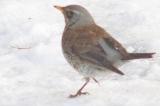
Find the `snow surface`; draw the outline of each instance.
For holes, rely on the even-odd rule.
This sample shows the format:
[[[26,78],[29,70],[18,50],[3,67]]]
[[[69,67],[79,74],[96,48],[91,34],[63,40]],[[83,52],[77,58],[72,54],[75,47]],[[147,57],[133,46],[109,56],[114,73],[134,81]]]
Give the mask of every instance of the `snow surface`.
[[[0,0],[0,75],[0,106],[160,106],[160,31],[160,0]],[[92,81],[86,88],[90,95],[78,97],[79,98],[72,99],[66,98],[70,93],[74,93],[84,82],[81,76],[68,65],[63,56],[61,50],[61,38],[64,26],[64,20],[62,14],[52,6],[54,5],[66,5],[70,4],[77,4],[82,5],[90,11],[98,24],[106,29],[131,52],[157,52],[153,59],[143,60],[135,60],[125,64],[120,69],[127,75],[121,76],[114,74],[114,73],[103,78],[99,78],[100,86]],[[30,48],[28,49],[15,49],[17,48]]]

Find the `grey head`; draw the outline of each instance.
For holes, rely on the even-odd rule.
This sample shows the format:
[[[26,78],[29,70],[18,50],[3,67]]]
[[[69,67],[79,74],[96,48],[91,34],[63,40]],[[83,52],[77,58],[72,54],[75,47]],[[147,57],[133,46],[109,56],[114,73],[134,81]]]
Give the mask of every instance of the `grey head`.
[[[75,28],[76,27],[84,26],[96,23],[94,21],[94,20],[91,15],[86,9],[79,5],[69,5],[65,7],[59,6],[53,6],[58,9],[63,13],[65,20],[66,25],[67,29],[69,27]]]

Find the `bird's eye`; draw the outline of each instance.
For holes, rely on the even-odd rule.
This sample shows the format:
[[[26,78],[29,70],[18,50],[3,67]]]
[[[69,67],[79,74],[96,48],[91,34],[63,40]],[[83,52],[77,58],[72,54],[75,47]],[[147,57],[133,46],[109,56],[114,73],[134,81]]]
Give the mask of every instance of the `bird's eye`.
[[[67,13],[67,17],[70,18],[72,18],[74,13],[73,11],[68,11]]]

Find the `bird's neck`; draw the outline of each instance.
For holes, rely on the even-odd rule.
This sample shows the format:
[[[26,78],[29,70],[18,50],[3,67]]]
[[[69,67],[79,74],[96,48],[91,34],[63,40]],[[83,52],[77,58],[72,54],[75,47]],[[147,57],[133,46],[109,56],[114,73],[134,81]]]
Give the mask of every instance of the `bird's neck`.
[[[93,21],[90,22],[86,21],[88,22],[81,21],[77,21],[75,22],[67,24],[66,22],[65,29],[71,29],[69,28],[74,29],[76,29],[81,27],[81,28],[95,24],[95,22]]]

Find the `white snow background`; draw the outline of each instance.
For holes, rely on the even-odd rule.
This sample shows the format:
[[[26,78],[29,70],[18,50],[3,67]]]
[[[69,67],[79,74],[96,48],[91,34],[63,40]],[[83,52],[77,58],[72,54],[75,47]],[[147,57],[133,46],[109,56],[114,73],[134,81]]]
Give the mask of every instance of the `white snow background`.
[[[0,106],[160,106],[160,32],[160,0],[0,0]],[[84,82],[82,78],[65,60],[61,51],[61,39],[64,26],[64,19],[62,14],[58,10],[53,7],[53,5],[68,5],[70,4],[78,4],[84,6],[89,11],[90,11],[96,22],[96,23],[104,28],[126,47],[131,52],[157,52],[153,59],[139,60],[135,60],[125,64],[120,68],[125,74],[125,76],[120,76],[114,73],[105,77],[99,79],[101,85],[97,85],[95,82],[91,81],[85,89],[91,94],[71,99],[67,98],[70,93],[75,93],[76,91]],[[15,49],[17,48],[30,48],[28,49]]]

